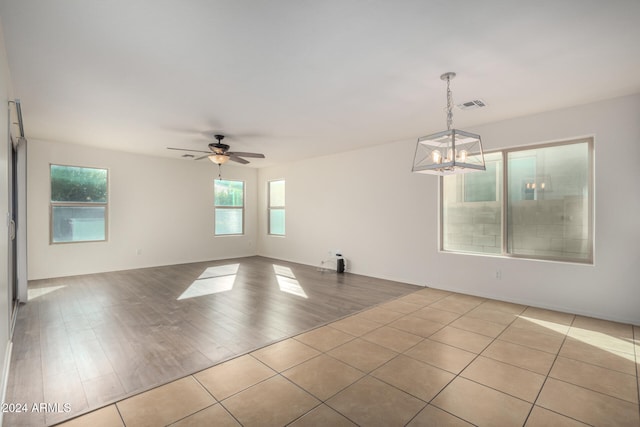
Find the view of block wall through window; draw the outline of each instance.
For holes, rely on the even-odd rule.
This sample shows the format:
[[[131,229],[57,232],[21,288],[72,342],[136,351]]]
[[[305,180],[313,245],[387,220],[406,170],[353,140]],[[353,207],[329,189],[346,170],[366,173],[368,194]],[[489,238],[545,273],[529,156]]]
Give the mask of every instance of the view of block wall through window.
[[[214,212],[214,230],[215,235],[240,235],[244,233],[244,181],[224,180],[219,179],[214,181],[214,203],[215,207]]]
[[[285,235],[285,180],[275,180],[269,182],[268,197],[269,202],[268,213],[268,233],[272,235]]]
[[[51,164],[50,169],[51,190],[50,219],[50,243],[63,243],[97,241],[104,241],[107,237],[108,181],[108,173],[105,169],[57,165]]]
[[[496,153],[485,154],[485,161],[486,171],[464,174],[447,176],[443,181],[442,202],[441,200],[443,227],[442,234],[443,238],[442,245],[443,250],[497,254],[501,253],[502,232],[501,217],[502,195],[502,153]]]
[[[559,260],[591,263],[593,256],[592,183],[593,139],[586,139],[494,152],[485,154],[487,170],[483,172],[445,176],[442,181],[441,204],[442,213],[441,248],[446,251],[509,255],[530,258]]]
[[[508,152],[509,189],[508,206],[508,252],[521,255],[590,260],[591,256],[590,205],[590,148],[587,142],[553,146],[537,149]]]

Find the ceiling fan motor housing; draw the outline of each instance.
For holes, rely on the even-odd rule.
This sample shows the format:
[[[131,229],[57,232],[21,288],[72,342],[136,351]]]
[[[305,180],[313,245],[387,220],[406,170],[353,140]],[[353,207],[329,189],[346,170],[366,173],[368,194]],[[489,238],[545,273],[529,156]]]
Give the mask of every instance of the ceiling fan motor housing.
[[[215,153],[222,154],[228,151],[230,147],[229,145],[220,143],[219,142],[217,143],[212,143],[208,144],[210,150],[214,152]]]
[[[195,158],[194,160],[200,160],[205,158],[209,158],[213,162],[219,165],[226,163],[229,160],[242,164],[246,164],[251,163],[242,157],[259,158],[266,158],[263,154],[259,153],[241,152],[229,152],[230,146],[221,142],[226,136],[218,134],[213,136],[218,142],[208,144],[209,153],[199,150],[195,150],[167,147],[167,148],[172,150],[191,151],[205,153],[207,153],[207,155]]]

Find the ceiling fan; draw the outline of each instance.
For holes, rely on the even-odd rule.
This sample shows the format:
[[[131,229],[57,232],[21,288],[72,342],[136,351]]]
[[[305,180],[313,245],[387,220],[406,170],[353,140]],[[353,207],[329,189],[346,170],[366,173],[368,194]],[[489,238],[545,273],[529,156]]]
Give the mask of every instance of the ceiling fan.
[[[214,163],[221,165],[230,160],[242,164],[246,164],[251,163],[243,157],[254,158],[265,158],[264,154],[259,153],[241,152],[229,152],[230,146],[221,142],[226,136],[217,134],[213,136],[218,142],[207,144],[210,151],[194,150],[168,147],[166,148],[173,150],[194,152],[203,153],[207,153],[206,155],[195,158],[194,160],[200,160],[205,158],[209,158]]]

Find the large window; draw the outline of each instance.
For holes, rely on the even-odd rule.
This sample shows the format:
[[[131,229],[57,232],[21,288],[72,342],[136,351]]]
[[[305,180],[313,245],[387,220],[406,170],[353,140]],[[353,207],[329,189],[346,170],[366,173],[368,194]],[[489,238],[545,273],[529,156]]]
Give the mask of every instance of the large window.
[[[580,140],[485,153],[486,171],[459,175],[450,175],[442,178],[441,205],[441,248],[446,251],[497,254],[520,257],[591,263],[593,259],[593,199],[592,168],[593,139]]]
[[[215,206],[214,213],[215,217],[214,222],[214,231],[215,235],[239,235],[243,234],[244,228],[244,182],[240,181],[226,180],[214,180],[214,202]]]
[[[50,169],[51,190],[50,207],[50,243],[61,243],[97,241],[105,241],[107,234],[108,188],[108,173],[106,169],[80,167],[57,165],[51,164]]]
[[[285,181],[282,180],[269,181],[269,191],[268,198],[269,202],[268,215],[268,224],[269,226],[268,233],[272,235],[285,235]]]

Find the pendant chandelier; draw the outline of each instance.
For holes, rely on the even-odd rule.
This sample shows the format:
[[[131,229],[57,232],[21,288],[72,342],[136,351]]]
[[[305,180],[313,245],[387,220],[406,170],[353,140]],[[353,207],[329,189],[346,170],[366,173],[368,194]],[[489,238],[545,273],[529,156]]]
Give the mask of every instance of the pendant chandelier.
[[[478,135],[452,128],[453,117],[452,108],[452,96],[450,88],[450,80],[457,76],[452,71],[442,75],[441,79],[447,82],[447,130],[418,138],[412,171],[418,173],[441,175],[457,174],[485,170],[484,160],[480,136]]]

